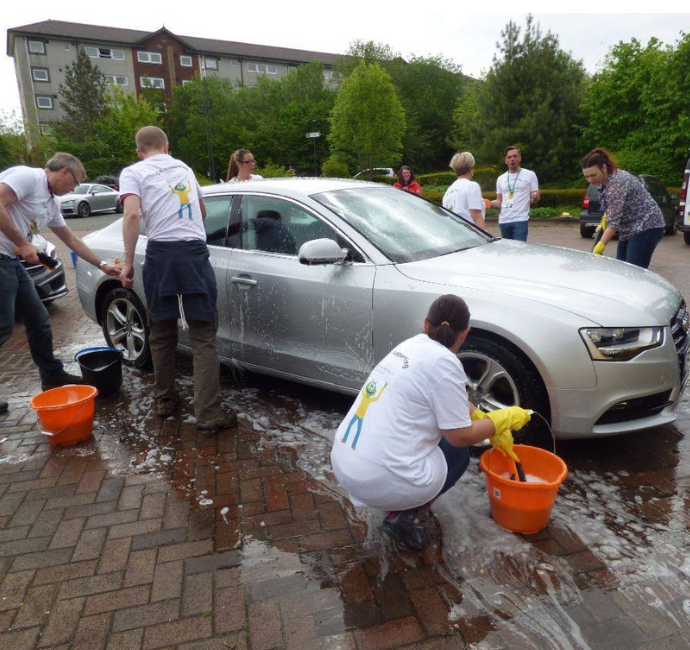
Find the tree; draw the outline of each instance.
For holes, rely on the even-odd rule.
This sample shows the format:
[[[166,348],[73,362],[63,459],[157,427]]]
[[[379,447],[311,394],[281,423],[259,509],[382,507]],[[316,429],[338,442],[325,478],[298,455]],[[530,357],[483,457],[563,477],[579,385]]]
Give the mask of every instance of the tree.
[[[346,152],[356,158],[360,169],[383,165],[396,165],[401,161],[402,141],[406,127],[404,111],[390,76],[378,63],[368,64],[362,60],[349,77],[343,80],[338,92],[331,117],[331,129],[329,140],[333,152]]]
[[[582,63],[560,48],[558,38],[549,31],[544,36],[532,17],[528,15],[524,32],[511,20],[502,32],[502,42],[497,45],[499,50],[483,84],[478,85],[473,93],[459,102],[455,115],[455,146],[472,149],[476,157],[487,162],[500,162],[505,145],[513,144],[520,146],[526,163],[535,169],[542,181],[555,181],[574,176],[577,172],[578,148],[578,129],[577,120],[584,89],[585,75]]]

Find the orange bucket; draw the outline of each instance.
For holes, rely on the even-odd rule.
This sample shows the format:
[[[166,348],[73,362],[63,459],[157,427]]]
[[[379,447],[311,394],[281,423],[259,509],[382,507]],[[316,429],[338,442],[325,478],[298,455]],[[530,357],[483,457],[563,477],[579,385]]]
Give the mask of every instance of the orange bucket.
[[[45,391],[33,397],[30,401],[30,407],[36,411],[44,433],[49,436],[49,440],[52,445],[71,445],[86,439],[91,436],[93,431],[95,398],[99,391],[94,387],[87,385],[67,385]]]
[[[525,534],[536,533],[548,524],[549,516],[560,486],[567,474],[567,466],[558,456],[540,448],[524,445],[515,445],[514,450],[520,460],[528,479],[527,483],[511,479],[511,475],[517,475],[515,463],[510,457],[506,457],[492,448],[484,452],[480,459],[480,468],[486,475],[486,481],[489,494],[492,515],[497,524],[513,532]]]

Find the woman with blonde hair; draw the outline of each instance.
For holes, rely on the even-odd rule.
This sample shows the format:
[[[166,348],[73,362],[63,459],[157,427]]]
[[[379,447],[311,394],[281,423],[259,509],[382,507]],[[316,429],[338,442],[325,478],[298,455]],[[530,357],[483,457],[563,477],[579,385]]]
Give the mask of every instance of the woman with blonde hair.
[[[478,183],[472,181],[475,164],[474,156],[469,152],[462,152],[454,155],[450,162],[450,166],[456,174],[458,178],[448,189],[444,195],[442,202],[443,207],[473,222],[480,228],[485,228],[485,217],[486,201],[482,196],[481,189]]]
[[[261,180],[263,177],[257,174],[252,174],[256,161],[250,150],[240,148],[230,156],[229,164],[227,173],[226,182],[231,182],[251,180]]]

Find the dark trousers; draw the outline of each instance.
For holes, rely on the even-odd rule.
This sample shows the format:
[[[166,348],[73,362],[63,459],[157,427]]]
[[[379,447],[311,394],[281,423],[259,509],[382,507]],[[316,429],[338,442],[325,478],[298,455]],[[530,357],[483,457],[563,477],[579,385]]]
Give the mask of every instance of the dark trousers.
[[[42,380],[63,370],[63,363],[54,357],[51,326],[49,314],[40,299],[32,280],[18,259],[13,259],[0,255],[0,348],[10,337],[15,325],[15,320],[18,316],[23,321],[31,355],[39,371]]]
[[[520,241],[527,241],[528,233],[528,220],[499,224],[501,235],[502,238]]]
[[[656,247],[662,238],[664,233],[664,228],[653,228],[637,234],[625,241],[619,241],[617,249],[617,259],[636,265],[643,268],[648,268],[653,254]]]

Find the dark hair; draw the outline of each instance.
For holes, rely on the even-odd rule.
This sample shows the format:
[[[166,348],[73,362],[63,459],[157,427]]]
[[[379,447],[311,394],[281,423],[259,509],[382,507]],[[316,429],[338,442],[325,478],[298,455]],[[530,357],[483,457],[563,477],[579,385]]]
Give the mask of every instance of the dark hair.
[[[519,155],[521,155],[521,151],[519,147],[512,145],[508,145],[504,150],[504,156],[507,155],[508,152],[512,150],[516,150],[517,151]]]
[[[596,166],[601,170],[605,164],[607,166],[607,170],[610,174],[619,168],[618,163],[611,153],[611,152],[604,148],[595,148],[588,153],[581,159],[580,164],[581,168],[585,169],[589,167]]]
[[[238,149],[230,156],[226,179],[228,181],[236,177],[239,173],[238,160],[241,162],[246,156],[251,154],[251,151],[246,149]]]
[[[410,166],[406,165],[402,165],[399,169],[397,174],[398,178],[398,182],[403,186],[407,186],[410,182],[416,181],[416,176],[414,172]],[[406,183],[402,177],[402,173],[405,169],[409,170],[410,174],[410,179]]]
[[[430,307],[427,316],[429,326],[427,334],[431,339],[440,343],[448,348],[452,347],[459,333],[468,328],[470,315],[469,308],[463,299],[453,294],[447,294],[441,296],[434,301]]]

